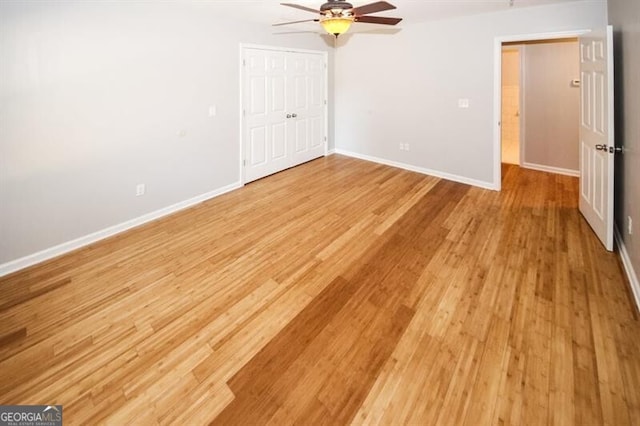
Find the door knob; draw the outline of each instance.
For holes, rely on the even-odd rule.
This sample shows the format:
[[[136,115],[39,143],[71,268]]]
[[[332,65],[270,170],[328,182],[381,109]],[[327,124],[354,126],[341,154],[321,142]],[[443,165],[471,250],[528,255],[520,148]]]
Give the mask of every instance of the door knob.
[[[291,114],[287,114],[286,117],[288,119],[292,118],[292,115]]]
[[[293,118],[296,118],[297,116],[296,112],[295,114],[294,112],[292,115]]]
[[[607,145],[604,145],[598,144],[596,145],[595,146],[596,150],[607,151],[608,149]]]

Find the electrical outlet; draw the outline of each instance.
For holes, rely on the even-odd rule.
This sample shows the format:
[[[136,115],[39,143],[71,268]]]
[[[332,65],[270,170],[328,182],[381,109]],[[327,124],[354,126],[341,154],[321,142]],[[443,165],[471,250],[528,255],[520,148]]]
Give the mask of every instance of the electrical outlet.
[[[458,99],[458,107],[461,108],[465,108],[463,109],[469,108],[470,104],[469,99],[465,98],[460,98],[462,99]]]
[[[632,235],[633,233],[633,224],[631,216],[628,216],[628,235]]]
[[[406,151],[410,151],[410,147],[409,143],[406,143],[405,145],[405,149]]]
[[[145,184],[138,184],[136,187],[136,196],[141,196],[145,194],[145,190],[146,190]]]
[[[217,109],[215,105],[211,105],[209,108],[208,113],[209,117],[213,117],[217,115]]]
[[[402,143],[399,144],[399,149],[402,150],[404,150],[404,144]]]

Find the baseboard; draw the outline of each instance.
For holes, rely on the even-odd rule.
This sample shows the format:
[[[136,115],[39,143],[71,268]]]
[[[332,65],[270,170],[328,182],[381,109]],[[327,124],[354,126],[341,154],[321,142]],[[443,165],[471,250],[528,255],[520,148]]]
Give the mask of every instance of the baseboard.
[[[499,190],[493,183],[481,181],[430,169],[415,166],[408,164],[380,158],[353,152],[336,148],[334,153],[363,160],[403,169],[431,176],[486,189],[495,190]]]
[[[633,267],[632,262],[623,240],[620,232],[617,226],[614,229],[615,240],[618,247],[621,259],[630,284],[633,294],[635,298],[636,306],[640,312],[640,283],[637,275]]]
[[[6,263],[0,265],[0,277],[20,270],[59,256],[88,245],[123,232],[176,212],[193,206],[208,200],[214,198],[242,187],[240,181],[221,188],[155,211],[133,219],[96,232],[52,247],[41,251]]]
[[[570,176],[575,177],[580,177],[580,171],[576,170],[561,168],[556,167],[524,162],[521,167],[534,170],[552,173]]]
[[[334,154],[336,153],[336,149],[334,148],[335,149],[331,149],[326,152],[325,156],[329,156]]]

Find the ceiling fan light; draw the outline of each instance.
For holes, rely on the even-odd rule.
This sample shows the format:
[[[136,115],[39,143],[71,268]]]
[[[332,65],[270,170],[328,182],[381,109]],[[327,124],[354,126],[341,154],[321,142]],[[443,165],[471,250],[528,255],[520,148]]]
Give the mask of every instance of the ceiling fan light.
[[[353,22],[354,18],[352,17],[334,17],[321,20],[321,24],[327,33],[332,34],[337,36],[343,34],[347,32]]]

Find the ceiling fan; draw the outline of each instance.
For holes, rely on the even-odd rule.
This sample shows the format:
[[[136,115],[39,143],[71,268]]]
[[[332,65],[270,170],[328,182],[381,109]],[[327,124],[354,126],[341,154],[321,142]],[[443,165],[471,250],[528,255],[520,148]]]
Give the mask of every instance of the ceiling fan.
[[[304,6],[290,3],[281,3],[281,5],[319,14],[319,18],[275,24],[273,26],[279,26],[307,22],[320,22],[323,27],[329,34],[333,34],[337,37],[347,31],[353,22],[357,22],[388,25],[397,25],[403,18],[398,18],[371,16],[366,16],[370,14],[395,9],[395,6],[385,1],[380,1],[357,7],[346,1],[334,0],[330,0],[321,6],[319,10]]]

